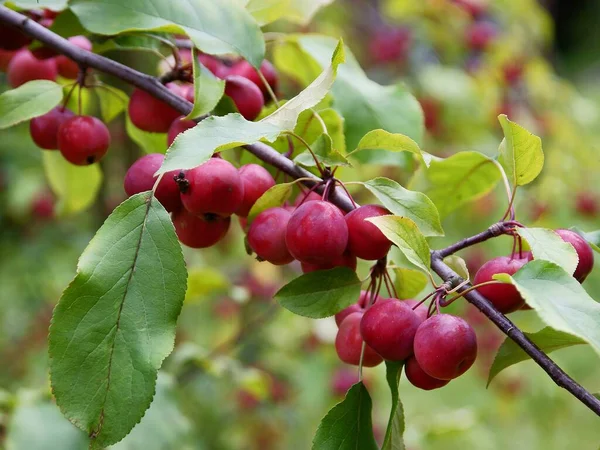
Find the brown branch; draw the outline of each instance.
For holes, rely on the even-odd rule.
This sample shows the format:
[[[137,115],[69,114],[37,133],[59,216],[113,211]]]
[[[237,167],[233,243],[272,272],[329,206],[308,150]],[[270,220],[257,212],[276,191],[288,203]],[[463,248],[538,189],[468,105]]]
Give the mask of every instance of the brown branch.
[[[158,78],[137,71],[102,56],[81,49],[25,16],[0,5],[0,23],[11,25],[60,53],[65,55],[77,62],[81,67],[90,67],[119,78],[151,94],[186,115],[192,110],[192,103],[174,94],[161,84]],[[479,293],[472,291],[465,295],[466,299],[473,304],[510,338],[514,341],[541,367],[546,371],[556,384],[566,389],[594,412],[600,416],[600,401],[573,380],[544,353],[523,334],[514,324],[498,311]],[[459,250],[502,234],[498,229],[499,224],[495,224],[484,232],[444,249],[432,252],[431,267],[440,277],[456,286],[462,281],[441,259]],[[256,143],[243,147],[262,160],[294,178],[309,177],[315,180],[302,182],[311,188],[321,180],[298,166],[266,144]],[[338,191],[332,191],[329,199],[344,210],[349,211],[355,208],[349,197]],[[315,190],[322,193],[323,185]],[[467,289],[470,285],[465,285],[460,291]]]

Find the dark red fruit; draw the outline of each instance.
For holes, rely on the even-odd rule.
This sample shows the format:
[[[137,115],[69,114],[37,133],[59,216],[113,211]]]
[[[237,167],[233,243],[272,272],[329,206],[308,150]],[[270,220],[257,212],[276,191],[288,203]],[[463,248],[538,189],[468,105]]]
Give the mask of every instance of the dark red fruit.
[[[312,201],[318,201],[322,200],[322,196],[314,191],[307,192],[309,193],[301,192],[299,193],[294,202],[294,206],[299,206],[302,204]]]
[[[571,244],[575,249],[579,258],[579,261],[573,276],[576,279],[580,282],[584,281],[592,270],[594,263],[594,255],[591,247],[586,240],[576,233],[570,230],[564,229],[558,229],[554,231],[560,236],[562,240]]]
[[[410,49],[411,41],[411,35],[410,30],[403,28],[395,28],[393,29],[383,29],[379,30],[372,36],[368,47],[370,55],[374,62],[383,64],[405,60]]]
[[[75,165],[88,165],[98,161],[103,158],[107,151],[110,144],[111,139],[109,131],[105,124],[97,118],[90,116],[76,116],[67,120],[59,127],[58,134],[58,147],[65,159]]]
[[[164,155],[159,153],[144,155],[133,163],[126,173],[124,180],[124,191],[130,196],[142,192],[152,190],[156,180],[155,174],[162,164],[164,160]],[[164,174],[155,192],[155,196],[168,212],[173,212],[177,211],[182,207],[181,202],[179,188],[174,178],[179,172],[177,171],[172,171]]]
[[[270,188],[275,185],[275,181],[271,174],[262,166],[255,164],[248,164],[241,167],[238,172],[242,182],[243,186],[244,195],[242,203],[240,207],[235,213],[240,216],[246,217],[257,200]]]
[[[253,221],[248,232],[248,242],[250,246],[260,258],[276,265],[282,265],[290,263],[294,260],[293,256],[288,251],[285,240],[286,231],[291,214],[283,208],[279,207],[275,207],[266,210],[260,213]]]
[[[141,130],[149,132],[164,133],[168,132],[172,122],[180,116],[179,112],[164,102],[154,97],[150,94],[140,89],[135,89],[131,95],[128,107],[129,115],[133,124]],[[183,97],[183,93],[182,88],[178,85],[172,83],[166,86],[174,93]]]
[[[405,368],[405,373],[407,378],[412,385],[423,390],[433,390],[444,386],[448,384],[450,380],[440,380],[430,376],[420,367],[415,357],[411,357],[406,361]]]
[[[360,331],[360,325],[363,314],[359,312],[348,315],[341,323],[336,338],[335,343],[336,351],[340,359],[347,364],[359,365],[361,351],[363,340]],[[381,363],[383,360],[372,348],[366,345],[363,360],[363,366],[368,367],[373,367]]]
[[[242,60],[233,65],[229,71],[229,75],[235,75],[243,77],[254,83],[263,93],[265,99],[269,99],[270,97],[266,87],[259,76],[258,72],[251,64],[244,60]],[[260,71],[275,94],[277,91],[278,77],[275,69],[269,61],[265,60],[261,63]]]
[[[402,300],[402,302],[409,306],[417,316],[421,322],[425,321],[428,317],[428,307],[426,302],[422,303],[415,309],[415,307],[419,302],[413,299]]]
[[[516,61],[512,61],[505,64],[503,68],[504,79],[506,83],[510,85],[514,85],[519,82],[522,76],[523,72],[523,63],[517,59]]]
[[[316,271],[321,270],[328,270],[337,267],[347,267],[354,271],[356,270],[357,264],[357,258],[353,255],[346,251],[345,253],[338,257],[332,262],[330,264],[318,265],[305,263],[301,263],[301,266],[303,273],[307,273]]]
[[[68,109],[59,106],[54,108],[47,113],[41,116],[33,118],[30,122],[30,135],[37,146],[43,149],[52,150],[58,149],[58,129],[63,123],[74,116],[74,113]]]
[[[181,192],[181,199],[185,208],[193,214],[201,214],[210,213],[222,216],[231,216],[240,206],[244,197],[243,185],[237,170],[231,163],[222,159],[213,158],[197,167],[186,172],[186,178],[189,183],[188,188]]]
[[[33,80],[46,80],[55,81],[57,77],[57,72],[56,61],[52,59],[42,61],[35,58],[29,50],[23,49],[14,56],[8,65],[7,74],[9,84],[13,89]]]
[[[0,48],[4,50],[14,51],[20,49],[25,46],[29,45],[32,40],[33,39],[21,32],[17,29],[3,23],[0,27]]]
[[[376,303],[365,312],[361,322],[361,334],[366,343],[385,359],[396,361],[402,361],[413,353],[413,342],[416,331],[421,323],[420,319],[409,305],[395,299],[387,299]]]
[[[199,62],[218,78],[224,78],[229,72],[229,68],[224,64],[217,58],[211,55],[203,54],[199,54],[198,57]]]
[[[377,260],[386,256],[392,244],[374,224],[365,220],[372,217],[377,217],[390,214],[388,210],[378,205],[364,205],[350,212],[344,217],[348,228],[348,250],[358,258],[369,260]]]
[[[419,102],[423,111],[426,130],[434,135],[438,135],[441,130],[441,123],[442,107],[440,102],[432,98],[425,97],[423,98],[419,98]]]
[[[503,283],[498,283],[484,286],[477,288],[477,291],[485,297],[501,312],[505,314],[515,311],[523,306],[524,300],[516,288],[513,284]],[[490,260],[483,265],[477,272],[474,278],[475,285],[493,280],[493,276],[500,273],[504,273],[512,275],[518,271],[527,261],[526,259],[513,258],[502,256]]]
[[[596,195],[590,192],[582,192],[577,195],[576,200],[576,209],[578,213],[584,216],[591,218],[597,217],[600,212],[600,206],[599,201]]]
[[[263,95],[259,88],[255,84],[243,77],[235,75],[229,75],[224,79],[226,80],[225,91],[225,95],[231,98],[239,112],[246,120],[254,120],[260,113],[264,105]]]
[[[182,208],[173,217],[173,222],[176,233],[181,243],[192,248],[204,248],[212,246],[222,239],[226,234],[230,225],[230,217],[224,218],[214,215],[203,215],[199,216],[190,214],[189,212]]]
[[[365,309],[369,302],[371,294],[367,291],[361,291],[358,301],[356,303],[349,306],[336,314],[335,317],[336,324],[339,326],[344,319],[350,314],[354,312],[360,312],[364,313]],[[375,297],[374,303],[383,299],[379,295]]]
[[[471,367],[477,357],[477,342],[475,333],[471,326],[461,318],[446,314],[438,314],[428,319],[418,327],[414,340],[414,353],[419,366],[430,376],[442,380],[451,380],[461,375]]]
[[[0,49],[0,71],[1,71],[5,72],[7,69],[10,62],[17,52],[15,51],[11,51]]]
[[[33,198],[31,206],[31,211],[35,218],[43,220],[47,220],[54,217],[55,204],[55,200],[53,195],[49,192],[41,192]]]
[[[292,255],[301,262],[320,265],[331,264],[344,253],[348,240],[348,228],[341,212],[337,207],[325,201],[312,201],[301,205],[293,212],[288,225],[286,236],[287,247]]]
[[[331,382],[331,388],[334,396],[339,397],[343,397],[350,388],[359,381],[357,370],[344,367],[343,368],[337,369],[334,373]]]
[[[196,122],[190,119],[185,119],[185,116],[181,116],[174,120],[171,124],[168,130],[167,137],[167,145],[170,147],[177,136],[181,133],[196,126]]]
[[[56,62],[59,74],[63,77],[69,79],[77,79],[80,69],[77,63],[64,55],[61,55],[56,58]],[[84,50],[88,51],[92,51],[92,45],[88,38],[84,36],[73,36],[68,39],[71,44]]]
[[[466,39],[467,46],[473,50],[477,50],[481,51],[487,48],[497,36],[497,30],[496,25],[488,21],[480,21],[472,24],[467,30],[465,39]]]

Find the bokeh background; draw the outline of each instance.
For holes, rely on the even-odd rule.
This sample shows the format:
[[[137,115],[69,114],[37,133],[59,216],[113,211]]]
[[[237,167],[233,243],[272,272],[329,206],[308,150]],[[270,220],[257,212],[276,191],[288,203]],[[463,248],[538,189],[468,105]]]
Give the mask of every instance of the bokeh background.
[[[278,22],[266,28],[272,37],[283,31],[316,32],[343,38],[372,79],[384,84],[401,80],[421,101],[427,130],[422,148],[440,157],[468,149],[494,155],[502,136],[496,116],[502,113],[542,137],[546,160],[542,176],[516,196],[517,218],[525,224],[553,228],[576,226],[585,231],[600,229],[599,137],[600,131],[600,3],[594,0],[337,0],[320,11],[310,25],[301,28]],[[179,323],[177,345],[159,377],[157,398],[140,425],[113,449],[307,449],[321,418],[356,379],[356,369],[339,362],[332,344],[336,330],[333,319],[316,321],[295,316],[272,301],[273,292],[300,272],[298,267],[276,268],[246,256],[241,228],[236,225],[225,241],[206,251],[185,251],[190,275],[187,297]],[[53,164],[30,140],[27,124],[0,133],[0,447],[11,450],[86,449],[86,438],[64,419],[52,401],[48,381],[47,332],[53,308],[74,274],[78,257],[111,210],[126,198],[121,184],[127,167],[142,154],[138,143],[148,136],[137,136],[118,119],[110,125],[114,143],[110,154],[101,164],[104,176],[96,200],[83,211],[57,202],[48,183]],[[523,362],[503,372],[486,388],[487,370],[503,337],[485,318],[462,301],[450,307],[476,327],[481,352],[476,365],[464,376],[437,391],[423,392],[402,381],[400,392],[406,415],[406,443],[411,450],[494,449],[597,449],[600,444],[599,418],[551,381],[533,362]],[[446,237],[433,240],[432,246],[440,246],[484,229],[503,215],[507,201],[501,185],[495,190],[445,217]],[[591,392],[600,392],[600,360],[589,347],[579,346],[552,353],[556,361]],[[339,172],[344,181],[364,180],[382,174],[411,187],[420,185],[410,164],[390,165],[384,161]],[[364,371],[374,402],[375,435],[383,436],[390,402],[382,366]],[[510,253],[511,239],[500,238],[461,253],[472,271],[491,257]],[[154,74],[160,61],[154,53],[114,52],[108,56]],[[533,312],[517,312],[510,317],[527,332],[543,328]],[[593,298],[600,299],[600,270],[597,266],[584,285]],[[293,79],[282,74],[283,93],[291,95],[299,88]],[[230,151],[226,157],[239,163],[246,159],[239,151]],[[86,109],[96,109],[92,96],[82,99]],[[362,191],[354,191],[359,202],[370,200]],[[403,263],[400,254],[392,254],[392,260]],[[107,79],[126,91],[129,87]],[[6,90],[4,73],[0,81]]]

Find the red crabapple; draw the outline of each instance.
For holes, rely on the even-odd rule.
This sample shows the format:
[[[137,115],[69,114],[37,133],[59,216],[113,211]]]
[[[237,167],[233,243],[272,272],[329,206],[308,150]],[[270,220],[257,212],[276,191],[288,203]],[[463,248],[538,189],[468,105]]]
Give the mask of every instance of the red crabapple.
[[[288,251],[285,240],[286,229],[291,215],[288,211],[280,207],[274,207],[261,212],[253,221],[248,232],[248,242],[250,246],[260,258],[276,265],[282,265],[290,263],[294,260],[293,256]]]
[[[339,326],[345,317],[354,312],[359,312],[364,313],[367,306],[371,297],[371,293],[363,290],[360,294],[357,302],[347,307],[335,315],[335,321],[339,328]],[[377,294],[373,303],[374,303],[383,299]]]
[[[379,63],[383,64],[405,60],[410,49],[411,41],[411,32],[406,28],[394,28],[392,29],[380,29],[372,36],[368,46],[369,54],[375,63]]]
[[[359,207],[348,213],[345,217],[346,223],[348,227],[348,247],[351,253],[359,258],[369,260],[377,260],[386,256],[392,244],[374,224],[364,219],[382,216],[390,214],[388,210],[378,205],[365,205]]]
[[[433,390],[444,386],[448,384],[450,380],[441,380],[430,376],[420,367],[415,357],[411,357],[406,361],[405,368],[405,373],[407,378],[412,385],[423,390]]]
[[[255,119],[260,113],[264,105],[263,95],[259,88],[255,84],[243,77],[235,75],[229,75],[224,79],[226,80],[225,91],[225,95],[231,98],[239,112],[245,119],[250,121]]]
[[[485,50],[492,42],[496,37],[497,33],[497,29],[494,23],[487,21],[480,21],[474,23],[467,29],[465,38],[468,46],[473,50]]]
[[[80,69],[78,64],[71,59],[63,55],[59,55],[56,59],[56,62],[59,74],[63,77],[69,79],[77,79]],[[92,45],[88,38],[84,36],[73,36],[68,39],[71,44],[84,50],[88,51],[92,51]]]
[[[416,331],[421,323],[420,319],[409,305],[396,299],[387,299],[376,303],[365,312],[361,322],[361,334],[366,343],[385,359],[396,361],[404,360],[413,353],[413,342]]]
[[[428,317],[428,307],[425,302],[420,304],[415,310],[415,307],[419,302],[413,299],[406,299],[401,301],[409,306],[417,316],[421,322],[425,321]]]
[[[43,149],[50,150],[54,150],[58,149],[58,129],[65,121],[73,117],[74,113],[68,109],[60,106],[54,108],[46,114],[31,119],[30,124],[30,135],[37,146]]]
[[[268,91],[258,74],[258,72],[251,64],[244,60],[241,60],[232,66],[229,71],[229,75],[236,75],[244,77],[254,83],[263,93],[265,100],[270,98]],[[272,91],[275,93],[277,92],[278,77],[275,69],[269,61],[263,60],[260,67],[260,71],[266,80]]]
[[[12,51],[0,49],[0,71],[5,72],[6,72],[7,69],[10,62],[17,52],[16,51]]]
[[[477,291],[491,302],[497,310],[505,314],[515,311],[523,306],[524,300],[514,285],[507,283],[497,283],[479,287],[478,286]],[[527,261],[526,259],[515,258],[500,256],[492,259],[482,265],[475,275],[473,284],[475,285],[493,280],[493,276],[500,273],[504,273],[512,275],[518,271]]]
[[[26,46],[32,41],[32,38],[18,30],[18,29],[5,24],[1,24],[0,27],[0,48],[4,50],[14,51]]]
[[[217,58],[211,55],[205,54],[199,54],[198,57],[199,62],[211,72],[212,74],[221,79],[228,75],[230,69]]]
[[[331,382],[331,388],[334,396],[343,397],[350,388],[359,381],[358,374],[355,369],[351,369],[346,367],[343,367],[336,370],[333,375]]]
[[[276,183],[272,175],[262,166],[255,164],[248,164],[241,167],[238,172],[243,185],[244,197],[241,205],[236,212],[237,215],[244,217],[248,215],[252,207],[261,196]]]
[[[579,192],[576,197],[576,209],[578,213],[584,216],[591,218],[595,217],[599,214],[600,210],[600,203],[598,199],[594,193],[588,192]]]
[[[312,264],[331,264],[335,259],[343,254],[346,248],[348,240],[348,229],[343,215],[337,207],[327,201],[311,201],[300,206],[293,212],[288,225],[286,236],[286,243],[291,254],[301,262]]]
[[[190,213],[183,208],[173,215],[173,222],[176,233],[181,243],[192,248],[204,248],[212,246],[222,239],[226,234],[230,225],[230,217],[224,218],[211,214],[197,216]]]
[[[360,325],[363,314],[358,311],[347,316],[341,323],[336,337],[335,344],[337,354],[342,361],[348,364],[359,365],[361,351],[363,340],[360,331]],[[371,348],[366,344],[363,361],[363,366],[368,367],[373,367],[381,363],[384,360]]]
[[[75,165],[88,165],[98,161],[103,158],[107,151],[110,144],[111,139],[109,131],[105,124],[95,117],[89,116],[75,116],[62,123],[58,130],[58,148],[65,159]]]
[[[171,124],[168,130],[167,137],[167,146],[170,147],[177,136],[181,133],[196,126],[196,122],[190,119],[185,119],[185,116],[181,116],[174,120]]]
[[[199,214],[210,213],[219,215],[224,217],[232,215],[240,206],[244,197],[243,185],[237,170],[232,164],[225,160],[217,158],[211,158],[210,160],[186,172],[187,186],[181,193],[181,199],[185,208],[193,214]]]
[[[336,267],[347,267],[354,271],[356,270],[357,266],[357,258],[353,255],[347,251],[328,264],[319,265],[317,264],[301,263],[301,266],[303,273],[308,273],[320,270],[327,270],[332,269]]]
[[[172,122],[180,116],[180,112],[159,99],[144,91],[136,88],[129,99],[128,112],[131,120],[134,125],[141,130],[149,132],[164,133],[168,132]],[[183,89],[178,85],[170,82],[167,86],[172,92],[183,97]]]
[[[594,262],[594,255],[591,247],[586,240],[576,233],[570,230],[564,229],[558,229],[554,231],[560,236],[562,240],[571,244],[576,251],[579,258],[578,264],[573,275],[579,282],[583,282],[587,277],[593,268]]]
[[[477,342],[475,333],[471,326],[461,318],[447,314],[438,314],[424,321],[417,330],[414,340],[414,355],[421,369],[430,376],[442,380],[451,380],[461,375],[471,367],[477,357]]]
[[[57,77],[57,69],[55,59],[43,60],[39,60],[34,57],[28,49],[22,49],[12,59],[9,64],[7,70],[7,75],[9,84],[13,89],[33,80],[46,80],[55,81]]]
[[[154,153],[143,156],[133,163],[126,173],[124,180],[124,191],[130,196],[142,192],[152,190],[156,180],[155,174],[162,164],[164,160],[164,155],[159,153]],[[164,174],[155,192],[155,196],[160,203],[164,206],[167,211],[174,212],[181,208],[181,202],[179,188],[174,178],[180,171],[172,171]]]

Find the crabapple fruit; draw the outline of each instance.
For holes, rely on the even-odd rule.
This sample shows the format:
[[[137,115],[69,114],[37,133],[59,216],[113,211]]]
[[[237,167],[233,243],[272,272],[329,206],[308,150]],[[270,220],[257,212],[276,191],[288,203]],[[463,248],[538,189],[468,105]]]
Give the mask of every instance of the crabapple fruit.
[[[0,27],[0,48],[4,50],[14,51],[20,49],[25,46],[32,42],[32,38],[18,30],[18,29],[5,24],[1,24]]]
[[[212,214],[200,215],[193,215],[183,208],[173,215],[173,222],[177,236],[181,243],[192,248],[204,248],[212,246],[222,239],[226,234],[230,225],[230,217],[224,218]]]
[[[364,220],[373,217],[377,217],[390,214],[388,210],[378,205],[365,205],[357,208],[350,212],[345,216],[345,220],[348,227],[348,247],[350,252],[359,258],[367,260],[377,260],[383,258],[387,254],[390,249],[392,244],[374,224]]]
[[[236,75],[228,75],[225,79],[226,83],[225,88],[225,95],[231,98],[239,112],[245,119],[250,121],[255,119],[260,113],[264,105],[263,94],[257,86],[249,80],[243,77]]]
[[[30,135],[37,146],[43,149],[50,150],[54,150],[58,149],[58,129],[65,121],[73,117],[74,113],[70,110],[64,107],[58,107],[54,108],[44,115],[33,118],[30,122]]]
[[[579,282],[583,282],[587,277],[593,268],[594,262],[594,255],[591,247],[584,238],[583,238],[578,234],[570,230],[564,229],[558,229],[554,231],[560,236],[562,240],[571,244],[576,251],[579,258],[578,264],[573,275]]]
[[[269,95],[268,90],[260,78],[257,70],[248,62],[243,59],[232,66],[229,71],[229,75],[235,75],[244,77],[255,84],[263,93],[265,100],[269,99]],[[273,92],[277,91],[278,78],[276,70],[270,62],[264,59],[260,67],[260,72],[264,77]]]
[[[13,89],[33,80],[46,80],[55,81],[57,77],[57,69],[55,59],[41,60],[36,59],[29,50],[23,49],[16,53],[9,63],[7,70],[8,83]]]
[[[288,251],[285,240],[286,229],[291,216],[290,212],[280,207],[274,207],[261,212],[253,221],[248,232],[248,242],[250,246],[258,256],[260,258],[276,265],[282,265],[290,263],[294,260],[293,256]]]
[[[159,99],[144,91],[136,88],[133,92],[129,100],[128,111],[131,121],[135,126],[143,131],[161,133],[167,133],[173,121],[180,116],[180,112]],[[178,85],[170,82],[167,86],[172,92],[183,97],[183,89]]]
[[[424,321],[418,328],[414,338],[414,353],[416,360],[423,371],[430,376],[442,380],[451,380],[461,375],[471,367],[477,357],[477,341],[475,333],[471,326],[461,318],[447,314],[438,314]]]
[[[406,361],[405,368],[405,373],[407,378],[412,385],[423,390],[433,390],[444,386],[448,384],[451,380],[441,380],[430,376],[420,367],[415,357],[411,357]]]
[[[61,76],[68,79],[77,79],[80,69],[79,65],[71,59],[63,55],[56,56],[56,63],[58,72]],[[72,36],[67,40],[73,45],[87,51],[92,51],[92,43],[84,36]]]
[[[76,165],[88,165],[98,161],[103,158],[107,151],[110,144],[111,138],[109,131],[105,124],[96,117],[88,116],[75,116],[62,123],[59,128],[57,137],[58,147],[61,153],[66,160]]]
[[[336,324],[339,326],[345,317],[354,312],[364,312],[369,302],[371,295],[370,291],[361,291],[359,298],[356,303],[352,304],[336,314],[335,317]],[[374,303],[383,299],[378,295],[374,298]]]
[[[356,270],[357,264],[357,258],[353,255],[346,251],[329,264],[321,264],[323,265],[305,263],[301,263],[301,266],[303,273],[308,273],[320,270],[327,270],[332,269],[336,267],[347,267],[354,271]]]
[[[341,323],[336,337],[335,344],[336,351],[340,359],[347,364],[359,365],[361,352],[363,341],[360,331],[360,325],[363,314],[358,311],[347,316]],[[379,364],[383,361],[382,357],[378,354],[370,347],[366,344],[363,359],[363,366],[368,367],[373,367]]]
[[[252,207],[261,196],[276,183],[272,175],[263,167],[257,164],[248,164],[241,167],[238,171],[243,187],[244,194],[242,203],[236,212],[238,216],[247,217]]]
[[[174,120],[171,124],[168,130],[167,137],[167,145],[170,147],[177,136],[181,133],[196,126],[196,122],[190,119],[186,119],[185,116],[181,116]]]
[[[515,311],[523,306],[524,300],[514,285],[507,283],[499,283],[478,287],[477,291],[485,297],[501,312],[505,314]],[[474,285],[492,281],[495,274],[504,273],[512,275],[518,271],[528,260],[525,259],[502,256],[494,258],[483,264],[477,272],[474,278]]]

